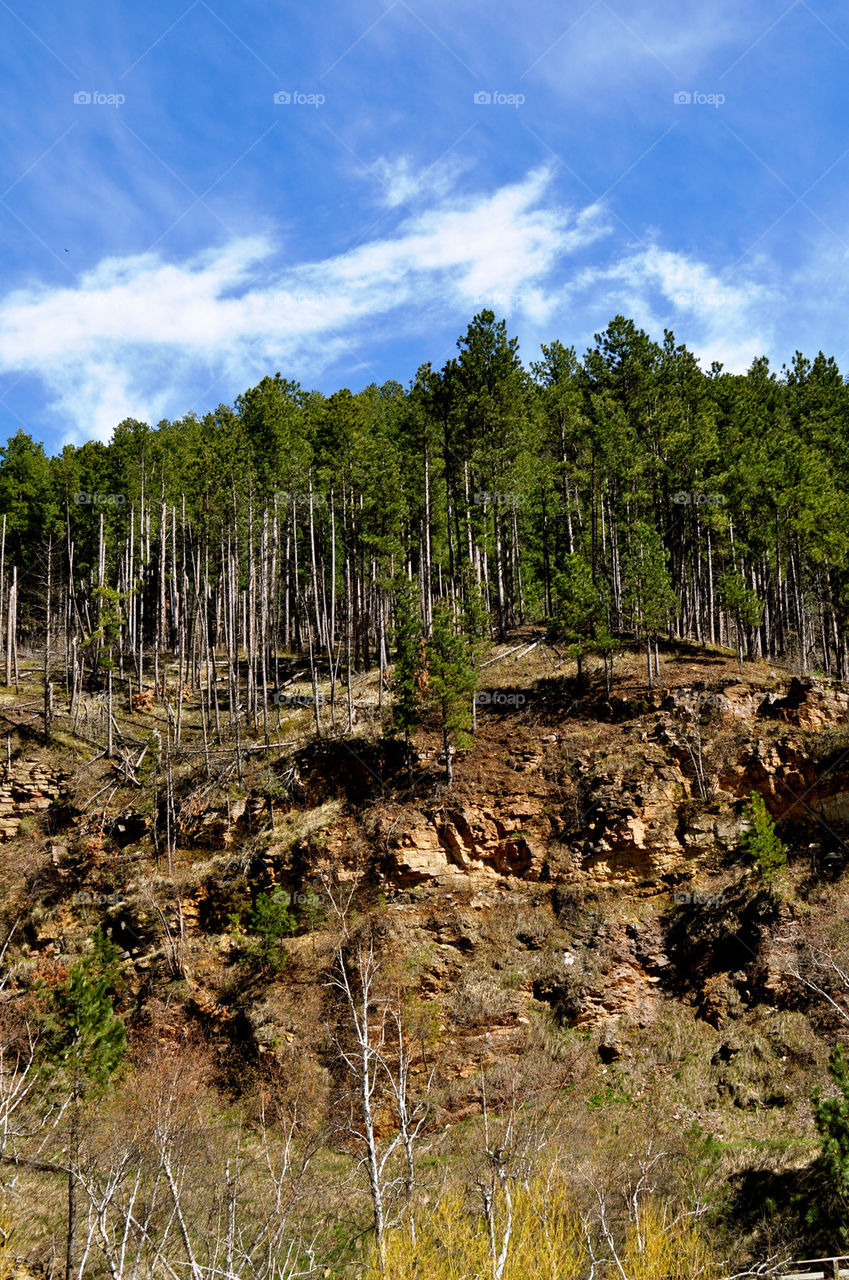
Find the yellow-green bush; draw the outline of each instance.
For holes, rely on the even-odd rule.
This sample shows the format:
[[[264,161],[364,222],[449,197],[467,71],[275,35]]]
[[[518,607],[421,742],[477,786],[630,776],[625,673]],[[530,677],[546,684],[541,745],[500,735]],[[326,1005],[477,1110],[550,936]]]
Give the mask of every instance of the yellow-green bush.
[[[4,1202],[0,1199],[0,1280],[10,1280],[17,1270],[16,1255],[15,1227],[13,1222],[11,1213]]]
[[[385,1280],[490,1280],[493,1274],[487,1223],[474,1190],[447,1189],[430,1205],[420,1208],[416,1220],[415,1240],[407,1224],[387,1232]],[[513,1225],[502,1280],[578,1280],[587,1274],[590,1261],[585,1232],[566,1181],[537,1178],[513,1191]],[[629,1224],[618,1246],[622,1268],[630,1280],[713,1280],[719,1274],[698,1223],[673,1206],[647,1198],[640,1203],[637,1220]],[[496,1251],[500,1248],[499,1228],[505,1225],[505,1203],[500,1201],[496,1231]],[[372,1252],[370,1277],[380,1276],[376,1250]],[[610,1258],[609,1244],[601,1240],[598,1253]]]
[[[416,1224],[415,1245],[408,1226],[389,1232],[386,1239],[386,1276],[392,1280],[464,1280],[493,1275],[486,1219],[472,1192],[446,1190],[433,1204],[420,1211]],[[580,1280],[586,1253],[581,1225],[563,1185],[548,1185],[538,1178],[527,1187],[517,1187],[513,1194],[513,1227],[502,1280]],[[374,1253],[372,1274],[379,1275]],[[499,1214],[503,1226],[504,1205]]]
[[[711,1252],[695,1220],[684,1215],[679,1208],[651,1199],[644,1199],[640,1205],[636,1222],[631,1224],[622,1260],[625,1272],[630,1280],[709,1280],[718,1274],[711,1260]]]

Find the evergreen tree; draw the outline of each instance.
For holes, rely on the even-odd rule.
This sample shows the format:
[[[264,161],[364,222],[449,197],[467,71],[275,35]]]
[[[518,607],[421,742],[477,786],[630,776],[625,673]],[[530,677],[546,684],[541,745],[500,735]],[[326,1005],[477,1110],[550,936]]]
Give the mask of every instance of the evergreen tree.
[[[467,636],[458,629],[453,609],[448,603],[442,601],[435,607],[432,633],[427,647],[428,701],[438,712],[442,732],[446,779],[450,786],[453,780],[452,755],[456,746],[465,747],[470,741],[469,735],[473,727],[472,703],[477,683],[477,676],[472,647]]]
[[[267,377],[237,399],[236,406],[239,415],[240,435],[245,441],[252,464],[249,474],[253,476],[258,495],[269,496],[280,486],[281,479],[292,466],[293,454],[303,450],[303,438],[301,406],[303,394],[299,385],[282,378],[278,371],[273,378]]]
[[[564,570],[555,576],[554,596],[556,615],[549,632],[553,638],[562,638],[576,662],[579,684],[583,678],[583,661],[586,655],[593,652],[607,654],[610,638],[607,626],[605,600],[600,586],[593,582],[590,566],[580,553],[565,557]]]
[[[830,1056],[829,1071],[837,1093],[833,1098],[825,1098],[818,1087],[812,1095],[814,1122],[821,1141],[821,1150],[817,1165],[817,1193],[808,1203],[805,1214],[808,1225],[818,1230],[829,1244],[837,1238],[845,1246],[849,1240],[849,1057],[843,1045],[837,1043]]]
[[[648,685],[653,687],[655,671],[659,674],[656,642],[658,632],[666,628],[678,601],[672,588],[667,565],[667,556],[656,529],[646,522],[638,521],[631,530],[632,546],[626,569],[627,594],[626,599],[642,628],[646,646]],[[655,660],[653,671],[652,646],[655,640]]]
[[[776,834],[773,820],[766,807],[764,799],[757,792],[752,792],[750,804],[744,812],[744,820],[747,824],[741,836],[741,843],[754,861],[758,876],[762,883],[770,889],[774,889],[787,861],[785,846]]]
[[[737,571],[729,571],[719,583],[719,596],[726,609],[734,617],[737,642],[738,662],[742,671],[744,650],[743,646],[745,629],[758,625],[762,616],[762,605],[755,591],[747,586],[741,573]]]
[[[63,1081],[75,1096],[82,1097],[90,1090],[98,1091],[105,1088],[126,1053],[126,1033],[123,1021],[114,1011],[114,1001],[120,979],[120,963],[118,948],[98,929],[94,934],[92,952],[70,966],[64,981],[51,992],[44,1024],[47,1063],[55,1078]]]
[[[393,686],[393,717],[395,725],[403,732],[408,744],[411,730],[419,723],[421,713],[421,687],[424,665],[423,642],[423,630],[419,616],[416,590],[407,578],[402,578],[395,583],[396,621],[395,639],[396,653]]]
[[[69,1099],[66,1158],[67,1182],[66,1275],[73,1276],[76,1233],[76,1202],[84,1104],[90,1099],[103,1093],[123,1060],[127,1046],[126,1027],[113,1008],[120,975],[119,952],[99,928],[94,934],[92,953],[71,965],[64,980],[49,992],[43,1027],[44,1058],[43,1069],[50,1096],[61,1090]]]
[[[455,422],[454,453],[462,462],[462,491],[456,496],[465,513],[467,549],[469,532],[492,565],[488,604],[494,614],[500,637],[516,621],[518,587],[521,575],[520,549],[515,534],[523,498],[522,476],[528,440],[528,379],[518,354],[518,339],[507,337],[506,322],[487,309],[474,317],[463,338],[458,341],[459,357],[451,371],[455,392]]]
[[[292,910],[290,897],[280,886],[276,886],[272,891],[259,893],[248,913],[247,922],[247,934],[242,933],[240,925],[240,913],[234,913],[230,919],[234,937],[242,952],[242,957],[245,962],[255,965],[273,975],[277,975],[285,968],[288,956],[281,943],[295,932],[298,922]]]
[[[22,608],[43,614],[43,592],[47,543],[61,531],[59,507],[55,489],[53,468],[41,445],[34,442],[23,430],[19,430],[0,451],[0,510],[5,522],[4,558],[6,566],[15,565],[18,573],[18,591]]]

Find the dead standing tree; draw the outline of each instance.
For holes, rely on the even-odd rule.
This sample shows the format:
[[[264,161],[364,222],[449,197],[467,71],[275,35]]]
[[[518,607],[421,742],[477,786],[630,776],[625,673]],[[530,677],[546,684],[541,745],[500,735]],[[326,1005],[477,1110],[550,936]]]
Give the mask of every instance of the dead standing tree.
[[[405,1032],[401,1009],[381,986],[382,972],[372,929],[338,948],[328,985],[341,1001],[341,1015],[333,1039],[335,1050],[350,1079],[350,1115],[345,1131],[360,1150],[359,1167],[365,1167],[380,1274],[386,1274],[386,1236],[400,1192],[403,1196],[411,1235],[415,1240],[413,1201],[416,1144],[421,1140],[428,1115],[428,1098],[433,1076],[431,1071],[421,1097],[413,1099],[411,1088],[411,1071],[414,1055]],[[390,1136],[380,1136],[388,1113],[392,1118]],[[397,1172],[392,1158],[403,1151],[403,1168]]]

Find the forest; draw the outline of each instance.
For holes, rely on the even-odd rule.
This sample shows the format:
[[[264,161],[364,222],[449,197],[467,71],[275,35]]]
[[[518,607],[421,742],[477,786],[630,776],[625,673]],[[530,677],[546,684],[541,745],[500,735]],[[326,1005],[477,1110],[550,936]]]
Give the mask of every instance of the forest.
[[[50,458],[23,430],[9,440],[0,459],[0,601],[6,681],[12,678],[16,645],[47,634],[64,664],[66,688],[73,697],[85,675],[114,661],[139,687],[158,678],[161,655],[179,657],[182,681],[198,686],[200,669],[219,648],[247,653],[245,714],[256,727],[281,679],[277,654],[310,651],[333,672],[390,665],[400,580],[415,582],[426,632],[440,600],[458,612],[475,597],[493,638],[524,622],[546,623],[577,653],[607,653],[623,631],[643,637],[650,660],[651,639],[661,633],[736,647],[741,657],[797,657],[801,666],[845,679],[849,552],[843,506],[849,482],[849,390],[832,358],[796,356],[778,375],[760,358],[744,376],[703,369],[668,330],[660,345],[622,316],[615,318],[582,359],[555,340],[526,368],[504,322],[482,310],[457,343],[458,353],[439,372],[424,364],[406,389],[396,382],[324,396],[275,374],[208,415],[158,423],[121,422],[108,444],[91,441]]]

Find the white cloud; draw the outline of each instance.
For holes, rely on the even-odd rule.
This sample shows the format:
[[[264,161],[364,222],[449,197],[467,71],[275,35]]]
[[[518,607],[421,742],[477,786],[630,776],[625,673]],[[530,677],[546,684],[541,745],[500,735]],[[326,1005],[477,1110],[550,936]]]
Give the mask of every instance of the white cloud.
[[[241,238],[180,263],[166,262],[157,254],[107,259],[81,277],[77,287],[21,289],[0,299],[0,370],[37,374],[49,393],[52,408],[66,421],[68,438],[108,437],[117,422],[127,415],[152,420],[190,408],[202,380],[212,384],[203,408],[244,388],[248,381],[275,367],[313,379],[347,353],[363,329],[372,343],[381,326],[404,324],[437,308],[445,314],[467,316],[471,307],[487,304],[504,307],[526,295],[537,319],[550,312],[553,304],[546,291],[563,258],[593,243],[608,232],[606,215],[598,205],[576,213],[546,204],[551,178],[542,170],[489,194],[443,201],[404,220],[391,236],[314,263],[268,270],[277,248],[269,237]]]
[[[390,208],[418,203],[422,197],[439,200],[443,200],[449,196],[467,165],[457,157],[448,155],[425,170],[416,170],[409,156],[390,159],[381,157],[371,166],[370,174],[378,179],[383,188],[381,203]]]
[[[755,357],[770,352],[775,344],[774,318],[786,302],[779,290],[764,278],[756,279],[751,269],[747,274],[716,271],[691,256],[652,245],[627,254],[605,267],[588,267],[573,280],[569,293],[574,303],[582,298],[602,325],[616,313],[626,314],[658,340],[664,328],[674,329],[677,340],[685,342],[707,364],[717,359],[731,371],[744,371]],[[765,264],[759,264],[762,277],[767,275]]]
[[[767,263],[753,263],[746,275],[717,270],[690,255],[654,245],[639,248],[611,245],[612,224],[601,204],[574,211],[557,203],[548,171],[538,170],[489,194],[435,199],[403,217],[393,233],[322,260],[285,267],[273,236],[242,237],[181,262],[168,262],[156,253],[103,260],[73,287],[31,287],[0,296],[0,371],[38,377],[69,439],[108,438],[118,421],[129,416],[151,421],[195,409],[205,411],[277,368],[310,384],[340,363],[369,379],[368,354],[402,334],[429,336],[435,325],[464,321],[484,305],[508,314],[514,327],[542,341],[585,339],[617,313],[629,315],[656,337],[668,326],[706,362],[717,359],[733,370],[744,370],[755,356],[775,349],[775,316],[788,316],[787,291],[770,284]],[[428,185],[403,162],[393,170],[396,191],[425,192]],[[597,262],[601,241],[607,239],[604,264]]]
[[[713,59],[717,59],[716,77],[757,39],[772,20],[755,6],[748,10],[728,0],[720,0],[708,8],[698,0],[680,0],[672,13],[667,0],[646,0],[628,5],[597,0],[576,17],[560,13],[546,28],[535,24],[517,35],[529,57],[531,85],[537,78],[565,98],[581,97],[586,109],[605,110],[608,105],[618,102],[621,93],[659,77],[670,88],[706,88],[706,83],[692,84],[692,76],[705,76]]]

